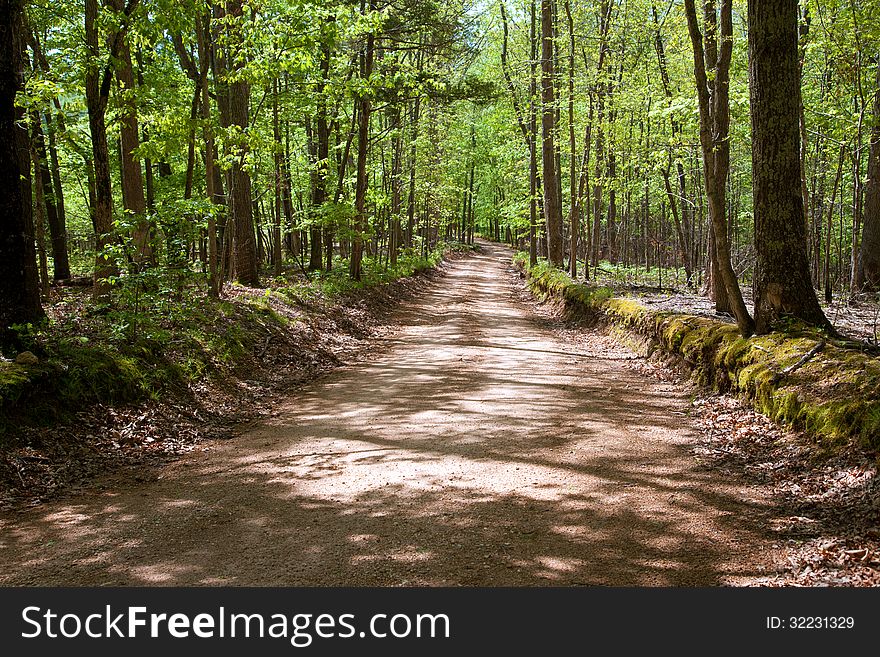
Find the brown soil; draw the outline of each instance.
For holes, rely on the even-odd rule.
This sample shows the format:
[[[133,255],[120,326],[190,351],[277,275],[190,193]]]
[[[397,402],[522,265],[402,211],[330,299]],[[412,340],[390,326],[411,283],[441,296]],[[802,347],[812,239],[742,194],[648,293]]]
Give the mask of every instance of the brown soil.
[[[627,364],[635,357],[599,333],[586,332],[576,342],[525,303],[511,271],[509,251],[485,244],[478,255],[455,262],[442,281],[397,311],[398,328],[373,355],[314,381],[278,403],[273,416],[240,428],[235,438],[203,444],[173,463],[105,478],[82,492],[29,509],[0,515],[0,584],[11,585],[709,585],[750,583],[765,574],[772,550],[768,529],[775,508],[762,489],[700,463],[692,454],[700,435],[687,389],[673,381],[650,378]]]

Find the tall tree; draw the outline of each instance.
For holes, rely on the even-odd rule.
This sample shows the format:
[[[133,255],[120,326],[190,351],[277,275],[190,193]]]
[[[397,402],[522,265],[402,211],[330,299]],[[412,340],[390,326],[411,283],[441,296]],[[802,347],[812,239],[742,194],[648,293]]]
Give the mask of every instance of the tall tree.
[[[48,111],[44,113],[48,138],[48,157],[46,150],[46,140],[39,120],[33,124],[35,146],[40,159],[40,174],[44,191],[47,221],[49,225],[53,260],[53,279],[58,280],[65,280],[71,277],[69,261],[65,206],[56,138],[56,126],[51,115]],[[33,52],[35,74],[38,68],[45,74],[49,74],[49,65],[41,46],[40,38],[28,28],[27,38]],[[57,112],[55,119],[60,130],[64,131],[63,115],[60,109],[60,102],[56,95],[52,100]]]
[[[754,330],[754,323],[746,308],[730,258],[726,210],[726,189],[730,158],[729,133],[730,118],[729,101],[729,71],[733,47],[732,0],[720,0],[720,45],[717,45],[717,22],[718,8],[715,0],[704,0],[704,16],[705,44],[698,25],[694,0],[684,0],[694,57],[694,68],[700,112],[700,137],[704,168],[704,182],[708,201],[710,222],[714,236],[714,254],[718,270],[725,287],[727,297],[741,333],[748,337]]]
[[[106,113],[112,81],[114,63],[120,51],[132,14],[138,5],[139,0],[128,0],[119,18],[119,22],[109,39],[109,50],[102,72],[100,64],[102,60],[99,37],[98,0],[85,0],[85,39],[89,62],[85,79],[86,97],[91,137],[95,195],[91,210],[96,243],[96,257],[94,275],[94,299],[104,302],[109,301],[110,287],[110,278],[119,272],[109,250],[114,241],[114,231],[112,215],[112,194],[110,165],[107,138]]]
[[[368,156],[370,129],[371,101],[370,91],[366,87],[360,92],[357,104],[358,120],[358,139],[357,172],[355,196],[355,223],[349,274],[352,280],[361,280],[364,239],[364,235],[367,231],[368,223],[366,212],[366,199],[368,184],[367,158]],[[360,55],[360,74],[364,85],[368,85],[373,68],[375,45],[375,33],[371,30],[366,36],[364,47]],[[371,13],[376,11],[376,0],[370,0],[369,9]]]
[[[235,134],[232,162],[227,178],[229,216],[228,220],[232,225],[232,230],[227,226],[227,235],[231,232],[234,275],[241,284],[259,286],[259,274],[253,211],[253,201],[250,175],[245,164],[249,150],[247,135],[249,122],[250,84],[240,71],[244,65],[243,49],[245,45],[245,37],[243,33],[244,9],[244,0],[227,0],[222,4],[214,5],[214,16],[224,27],[222,52],[215,52],[218,107],[220,111],[222,127]]]
[[[13,324],[38,321],[43,315],[35,257],[31,191],[29,142],[27,132],[22,126],[23,111],[15,105],[16,95],[23,87],[23,0],[0,0],[0,40],[4,45],[0,50],[0,189],[4,190],[0,196],[0,341],[6,341],[8,328]]]
[[[119,47],[116,68],[116,77],[121,89],[120,143],[121,149],[120,157],[121,185],[124,211],[129,214],[132,225],[132,238],[134,249],[132,259],[141,266],[154,260],[151,242],[151,228],[146,212],[143,171],[137,151],[140,145],[136,93],[131,53],[127,38],[123,35]],[[125,8],[125,0],[107,0],[107,5],[116,12],[122,12]]]
[[[560,184],[555,145],[557,110],[555,96],[555,81],[554,22],[553,0],[541,0],[541,88],[542,110],[542,163],[544,194],[544,209],[547,231],[548,260],[555,266],[562,267],[564,258],[563,225],[560,191]]]
[[[757,257],[754,288],[756,329],[758,333],[768,333],[781,318],[788,316],[824,327],[831,327],[820,307],[811,281],[806,250],[806,229],[800,171],[800,111],[801,93],[798,56],[798,0],[748,0],[749,69],[751,112],[755,248]]]
[[[865,289],[875,293],[880,291],[880,62],[878,62],[873,106],[873,124],[871,132],[867,177],[865,188],[864,213],[862,229],[862,238],[856,284],[856,289]]]
[[[570,247],[569,274],[574,280],[577,276],[577,264],[579,212],[579,207],[577,185],[577,161],[574,113],[575,98],[574,90],[575,68],[575,38],[574,25],[570,0],[565,0],[564,7],[569,38],[568,43],[567,75],[568,81],[568,114],[569,150],[569,233]]]

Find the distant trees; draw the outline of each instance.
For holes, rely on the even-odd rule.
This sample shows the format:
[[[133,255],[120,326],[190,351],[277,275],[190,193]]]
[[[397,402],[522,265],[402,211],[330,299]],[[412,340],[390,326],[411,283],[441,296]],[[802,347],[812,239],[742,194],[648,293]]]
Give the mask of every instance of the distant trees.
[[[474,232],[510,240],[585,279],[610,266],[622,272],[637,268],[666,288],[672,276],[692,290],[709,289],[718,312],[733,312],[744,334],[752,328],[741,289],[755,288],[760,331],[787,314],[822,323],[820,315],[788,298],[810,298],[809,288],[875,293],[880,285],[880,80],[874,55],[876,11],[869,2],[801,0],[801,16],[786,20],[785,67],[771,67],[753,90],[755,149],[749,131],[748,58],[737,35],[754,30],[734,0],[708,0],[662,3],[647,0],[495,0],[479,17],[467,12],[464,1],[376,0],[330,2],[215,0],[205,4],[176,1],[174,11],[137,0],[84,0],[83,5],[27,3],[27,82],[20,99],[31,141],[35,254],[55,280],[69,279],[91,261],[97,300],[112,304],[123,288],[158,276],[191,273],[216,296],[230,279],[252,287],[292,266],[306,275],[339,267],[357,281],[368,267],[395,267],[402,253],[426,252],[441,239],[471,239]],[[768,94],[784,86],[785,105],[802,88],[794,144]],[[788,205],[781,187],[789,174],[800,180],[800,207]],[[758,59],[784,55],[770,42]],[[791,258],[776,255],[804,242],[803,252]],[[785,146],[786,156],[765,147],[769,139]]]

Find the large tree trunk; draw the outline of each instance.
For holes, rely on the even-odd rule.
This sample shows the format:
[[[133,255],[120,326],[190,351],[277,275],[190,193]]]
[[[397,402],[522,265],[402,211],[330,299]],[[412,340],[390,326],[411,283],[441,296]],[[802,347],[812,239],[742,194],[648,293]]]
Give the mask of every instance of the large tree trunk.
[[[547,229],[548,251],[548,259],[554,266],[563,267],[564,254],[562,209],[559,194],[559,185],[555,146],[556,116],[554,80],[555,76],[553,36],[553,0],[541,0],[541,33],[542,37],[541,60],[542,136],[542,162],[544,193],[544,211]]]
[[[760,333],[769,332],[780,319],[788,315],[822,327],[831,327],[820,307],[811,283],[806,251],[806,233],[800,170],[800,139],[799,118],[801,94],[798,64],[798,0],[748,0],[749,68],[751,106],[754,213],[754,230],[757,259],[755,281],[755,310],[756,330]]]
[[[0,189],[4,190],[0,196],[0,342],[5,342],[11,337],[8,332],[10,325],[39,321],[43,316],[35,257],[31,191],[29,142],[27,133],[20,123],[24,112],[15,105],[16,94],[23,88],[22,74],[24,42],[22,28],[22,0],[0,0],[0,43],[5,44],[0,50]]]
[[[151,242],[151,228],[146,213],[143,173],[140,160],[135,154],[140,144],[135,86],[130,49],[124,38],[119,49],[116,77],[122,88],[120,128],[121,150],[120,166],[121,172],[121,182],[124,210],[132,216],[126,218],[132,222],[133,261],[142,266],[153,261],[153,254]],[[108,4],[114,11],[122,11],[124,7],[124,0],[109,0]]]
[[[754,323],[745,306],[736,276],[731,264],[726,212],[726,186],[729,167],[729,69],[732,53],[732,0],[721,0],[720,23],[721,42],[719,51],[717,41],[716,0],[704,0],[704,15],[705,43],[697,22],[694,0],[684,0],[694,57],[694,69],[700,109],[700,136],[703,158],[705,184],[712,230],[716,272],[723,283],[727,298],[741,333],[746,337],[754,332]],[[715,74],[709,77],[707,70]]]
[[[857,289],[865,289],[875,293],[880,291],[880,66],[878,66],[873,111],[873,127],[872,127],[865,193],[864,212],[857,282]]]
[[[250,175],[244,166],[249,147],[245,133],[249,126],[250,84],[240,79],[229,82],[223,81],[225,71],[231,65],[241,67],[240,56],[237,52],[234,44],[240,43],[242,36],[238,21],[244,20],[242,0],[228,0],[223,7],[215,5],[215,16],[230,22],[226,23],[226,52],[218,60],[218,69],[224,73],[218,76],[218,105],[221,117],[221,123],[224,128],[234,127],[242,133],[242,139],[234,145],[235,151],[230,172],[227,177],[229,215],[226,233],[226,242],[230,239],[228,223],[231,222],[232,260],[235,278],[244,285],[259,286],[259,276]]]

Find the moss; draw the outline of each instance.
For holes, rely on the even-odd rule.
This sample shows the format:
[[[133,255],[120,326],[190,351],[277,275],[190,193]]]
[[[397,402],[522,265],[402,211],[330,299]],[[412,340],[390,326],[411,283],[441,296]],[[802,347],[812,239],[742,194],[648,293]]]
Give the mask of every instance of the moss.
[[[567,312],[587,316],[606,325],[617,338],[640,353],[649,354],[657,351],[673,357],[691,372],[693,380],[699,384],[734,393],[779,423],[807,431],[825,448],[856,443],[880,452],[880,358],[848,345],[836,344],[815,328],[791,321],[776,333],[744,339],[734,325],[706,318],[649,309],[633,299],[612,297],[609,290],[573,282],[562,272],[542,263],[530,268],[527,254],[516,254],[514,262],[526,275],[531,289],[542,298],[563,300]],[[789,374],[782,374],[813,349],[822,340],[824,349]]]
[[[32,382],[45,376],[48,368],[38,365],[22,365],[0,361],[0,409],[14,405],[25,395]]]
[[[42,362],[28,367],[0,360],[0,438],[22,422],[44,424],[69,417],[85,405],[96,403],[112,404],[132,402],[178,392],[203,379],[253,376],[252,369],[261,367],[263,353],[271,342],[297,339],[288,329],[295,322],[311,321],[309,313],[327,313],[326,305],[332,298],[368,287],[383,284],[435,266],[442,259],[447,247],[440,247],[425,258],[418,254],[403,255],[395,268],[372,260],[365,261],[363,283],[349,282],[347,267],[336,267],[333,271],[304,282],[276,281],[278,285],[256,296],[247,288],[238,288],[233,298],[218,300],[195,294],[184,303],[169,303],[166,294],[142,299],[137,313],[119,304],[85,322],[78,316],[71,326],[36,331],[31,337]],[[315,305],[302,303],[302,298],[322,302]],[[467,250],[464,246],[452,245],[449,250]]]

